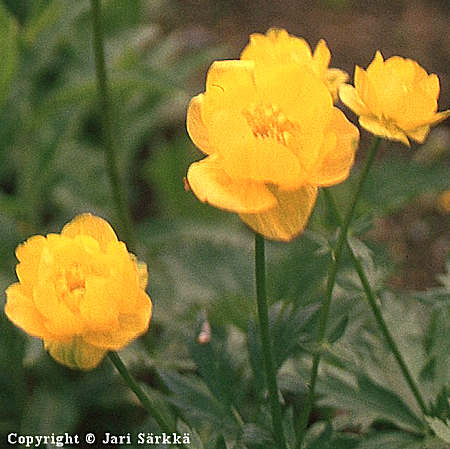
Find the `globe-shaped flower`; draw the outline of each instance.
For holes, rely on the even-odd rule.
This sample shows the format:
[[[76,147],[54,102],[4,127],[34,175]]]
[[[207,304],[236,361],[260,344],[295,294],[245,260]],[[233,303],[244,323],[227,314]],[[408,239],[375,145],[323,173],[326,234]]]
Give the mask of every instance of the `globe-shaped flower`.
[[[16,255],[19,261],[16,270],[19,282],[11,285],[7,290],[6,316],[30,335],[43,339],[46,348],[54,359],[68,367],[88,370],[97,366],[108,350],[119,350],[148,329],[153,304],[145,291],[147,280],[147,267],[128,252],[124,243],[119,241],[110,225],[104,219],[83,213],[65,226],[60,234],[39,235],[31,237],[17,248]]]
[[[193,98],[189,106],[187,117],[187,129],[195,145],[208,155],[205,159],[190,166],[187,176],[189,187],[200,200],[229,211],[237,212],[243,221],[256,231],[270,239],[289,241],[303,230],[314,205],[318,187],[333,185],[346,179],[353,162],[360,133],[333,104],[331,94],[320,78],[306,66],[293,63],[262,65],[250,60],[232,60],[213,63],[207,75],[206,92]]]
[[[321,39],[312,54],[309,44],[304,39],[291,35],[284,29],[273,28],[268,30],[265,35],[257,33],[251,34],[249,44],[245,47],[241,54],[241,60],[254,60],[256,65],[260,64],[265,67],[272,65],[276,65],[293,63],[310,67],[314,72],[326,85],[332,95],[335,101],[338,97],[338,87],[348,79],[348,75],[344,71],[333,68],[328,68],[331,58],[331,54],[324,39]]]
[[[430,131],[430,127],[445,119],[450,115],[450,111],[437,112],[440,87],[437,75],[428,73],[415,61],[395,56],[384,61],[379,50],[366,71],[356,65],[354,77],[355,87],[344,85],[340,86],[339,94],[342,101],[359,116],[360,125],[375,135],[402,142],[409,146],[409,138],[422,144]]]

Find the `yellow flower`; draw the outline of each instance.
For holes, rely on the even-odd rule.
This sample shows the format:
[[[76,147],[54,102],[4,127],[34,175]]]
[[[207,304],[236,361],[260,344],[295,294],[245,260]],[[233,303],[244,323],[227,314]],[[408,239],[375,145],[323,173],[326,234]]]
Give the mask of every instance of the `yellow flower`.
[[[438,206],[441,211],[446,213],[450,213],[450,190],[446,190],[439,195],[438,200]]]
[[[238,213],[242,220],[259,233],[270,239],[289,241],[301,232],[305,226],[316,199],[318,186],[328,186],[341,182],[349,176],[360,133],[333,104],[331,95],[324,84],[312,70],[298,64],[282,64],[257,65],[251,60],[231,60],[214,62],[207,75],[206,92],[191,99],[187,116],[187,129],[195,145],[209,156],[190,166],[187,176],[188,184],[198,199],[219,208]]]
[[[328,68],[331,58],[331,54],[325,41],[321,39],[312,54],[309,44],[304,39],[293,36],[283,29],[272,28],[267,31],[266,35],[256,33],[251,35],[249,44],[245,47],[241,55],[241,60],[253,60],[257,66],[261,65],[266,67],[270,65],[290,64],[293,63],[308,66],[317,74],[326,85],[332,95],[335,101],[338,97],[338,87],[348,79],[348,75],[344,71],[332,68]]]
[[[447,118],[450,114],[449,110],[437,113],[437,102],[440,88],[438,76],[434,74],[429,75],[416,61],[395,56],[384,61],[379,50],[366,71],[356,65],[354,77],[355,87],[344,85],[340,86],[339,94],[342,101],[359,116],[359,124],[373,134],[410,145],[408,137],[422,144],[430,131],[430,127]]]
[[[31,335],[43,339],[46,348],[54,359],[68,367],[86,370],[91,369],[98,365],[108,350],[119,350],[148,329],[151,314],[152,304],[145,290],[147,282],[147,270],[145,264],[137,262],[135,257],[128,252],[124,243],[119,241],[110,225],[104,219],[88,214],[84,214],[77,217],[65,226],[60,234],[36,235],[17,247],[16,256],[20,262],[16,268],[19,282],[12,284],[7,290],[6,314],[11,321]]]

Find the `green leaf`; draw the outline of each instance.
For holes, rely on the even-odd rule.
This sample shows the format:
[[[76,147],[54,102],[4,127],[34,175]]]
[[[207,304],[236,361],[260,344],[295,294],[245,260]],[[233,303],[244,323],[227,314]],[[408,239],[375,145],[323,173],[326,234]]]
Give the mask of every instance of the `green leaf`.
[[[79,418],[79,410],[77,402],[71,398],[69,394],[55,391],[49,391],[46,386],[36,390],[32,395],[26,409],[23,419],[21,432],[26,435],[50,435],[54,432],[62,433],[66,432],[71,433],[74,431]]]
[[[315,304],[300,308],[295,310],[293,304],[279,302],[269,308],[270,330],[273,343],[273,355],[275,363],[275,368],[278,370],[286,360],[295,355],[296,353],[304,350],[305,343],[311,340],[311,331],[315,326],[320,308]],[[248,348],[250,361],[255,379],[254,384],[258,391],[261,391],[263,385],[264,379],[261,375],[264,371],[263,358],[258,324],[256,318],[250,322],[248,333]]]
[[[189,436],[190,440],[190,443],[185,445],[191,449],[205,449],[205,448],[198,434],[195,429],[191,429],[187,424],[180,420],[177,423],[177,431],[179,435],[184,436],[184,434],[190,435]]]
[[[191,421],[196,423],[196,428],[200,428],[201,425],[213,425],[218,428],[230,430],[234,428],[234,423],[227,408],[213,397],[206,386],[203,382],[193,377],[183,376],[173,372],[160,372],[160,376],[171,392],[169,399],[171,402],[190,417]]]
[[[358,422],[370,422],[379,419],[384,419],[394,423],[401,427],[418,432],[423,432],[423,424],[420,420],[397,394],[382,386],[377,384],[366,375],[361,374],[356,377],[356,385],[353,384],[353,380],[328,373],[326,377],[326,382],[321,383],[321,391],[326,394],[317,402],[322,406],[326,405],[350,411]]]
[[[323,252],[319,253],[323,243],[318,235],[311,232],[306,232],[302,237],[291,242],[289,246],[273,243],[267,244],[267,251],[268,279],[268,297],[277,300],[293,300],[299,307],[311,303],[318,291],[321,287],[327,273],[329,264],[329,255]]]
[[[39,8],[27,23],[24,30],[23,40],[30,47],[34,45],[40,33],[49,28],[56,23],[60,16],[64,11],[64,4],[60,1],[54,0],[43,8]]]
[[[221,434],[217,439],[215,449],[228,449],[224,438]]]
[[[344,334],[346,329],[349,322],[349,317],[348,315],[344,315],[330,332],[327,339],[330,344],[334,343],[338,341]]]
[[[425,418],[426,420],[436,435],[438,437],[443,441],[450,444],[450,420],[447,419],[446,422],[444,422],[438,418],[426,417]]]
[[[211,392],[221,403],[229,405],[233,402],[233,398],[238,394],[240,385],[238,373],[236,373],[232,355],[228,353],[225,342],[218,342],[218,337],[213,337],[209,343],[192,342],[191,347],[191,354],[193,359],[198,367],[199,373]]]
[[[330,446],[333,433],[333,429],[330,423],[323,423],[323,422],[314,425],[308,429],[305,439],[305,445],[307,449],[330,449]]]
[[[399,432],[378,432],[366,438],[358,447],[358,449],[424,449],[423,440],[411,434]]]
[[[385,417],[397,420],[420,431],[424,428],[421,420],[417,417],[397,394],[375,383],[368,376],[360,376],[358,380],[360,396],[362,400],[366,401],[371,409],[379,413],[380,417]]]
[[[407,158],[399,156],[391,156],[388,158],[384,159],[382,163],[374,166],[369,175],[363,197],[372,210],[383,213],[390,213],[395,211],[412,201],[419,196],[428,193],[435,193],[450,188],[450,183],[448,175],[448,167],[444,164],[425,164],[409,157]]]
[[[247,445],[260,445],[263,447],[271,447],[271,444],[273,444],[273,439],[271,433],[268,429],[253,423],[248,423],[244,425],[242,438],[242,442]]]
[[[25,352],[25,336],[7,320],[6,316],[1,311],[0,316],[0,332],[2,343],[0,346],[0,395],[2,406],[0,409],[0,421],[8,430],[17,431],[16,427],[23,412],[24,401],[26,393],[25,375],[23,365],[23,359]]]
[[[9,13],[4,6],[0,2],[0,59],[1,63],[0,72],[0,108],[2,107],[8,94],[9,86],[17,67],[19,55],[18,50],[18,26],[14,18]]]

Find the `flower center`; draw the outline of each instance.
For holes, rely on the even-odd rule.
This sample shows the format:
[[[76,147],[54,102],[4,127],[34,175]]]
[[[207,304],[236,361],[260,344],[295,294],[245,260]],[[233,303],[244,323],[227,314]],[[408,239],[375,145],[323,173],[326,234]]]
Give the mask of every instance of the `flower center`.
[[[85,276],[81,267],[77,264],[76,264],[65,270],[65,275],[68,291],[72,292],[77,289],[85,289]]]
[[[283,112],[275,105],[253,104],[243,110],[242,113],[251,129],[253,134],[257,138],[269,138],[277,140],[281,144],[286,145],[289,137],[293,132],[299,129],[299,125],[289,120]]]
[[[83,268],[78,264],[74,264],[69,267],[62,269],[56,281],[55,286],[57,296],[64,299],[65,304],[73,311],[79,310],[79,304],[85,293],[85,274]]]

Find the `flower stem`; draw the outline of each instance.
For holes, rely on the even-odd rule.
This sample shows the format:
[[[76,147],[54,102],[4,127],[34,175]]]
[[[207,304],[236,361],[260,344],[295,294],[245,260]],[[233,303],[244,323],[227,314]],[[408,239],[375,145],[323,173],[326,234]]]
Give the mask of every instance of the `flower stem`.
[[[266,294],[265,267],[265,257],[264,238],[255,232],[255,269],[257,302],[264,362],[269,398],[272,416],[273,432],[277,445],[278,449],[286,449],[286,443],[283,429],[281,413],[281,407],[278,398],[278,390],[274,365],[269,327],[268,308]]]
[[[320,349],[325,342],[326,329],[336,276],[344,245],[347,238],[347,233],[361,192],[373,162],[381,139],[379,137],[375,137],[370,149],[353,198],[352,202],[343,222],[337,243],[333,251],[333,255],[327,281],[325,298],[321,308],[317,336],[317,341],[319,349],[313,356],[313,363],[308,393],[305,405],[297,430],[297,442],[296,449],[301,449],[314,400],[315,389],[321,357],[321,353]]]
[[[111,350],[108,354],[109,358],[126,383],[135,394],[141,403],[142,405],[158,424],[162,431],[166,433],[173,433],[174,431],[167,423],[165,419],[159,411],[150,400],[147,395],[128,370],[117,353]]]
[[[373,312],[379,327],[400,367],[401,371],[413,394],[423,414],[427,415],[428,411],[417,385],[412,376],[389,330],[378,305],[373,291],[371,287],[360,260],[355,255],[347,240],[347,244],[352,262],[358,274],[370,306]],[[324,192],[328,207],[332,212],[339,224],[342,225],[342,221],[332,194],[328,189],[324,189]]]
[[[125,197],[119,173],[116,154],[113,142],[112,126],[111,107],[105,59],[104,46],[104,37],[101,12],[101,0],[91,0],[92,19],[93,27],[93,39],[97,80],[97,86],[100,104],[102,123],[102,129],[103,141],[105,152],[107,171],[109,176],[117,215],[121,224],[124,239],[130,248],[134,249],[134,241],[129,211]]]

